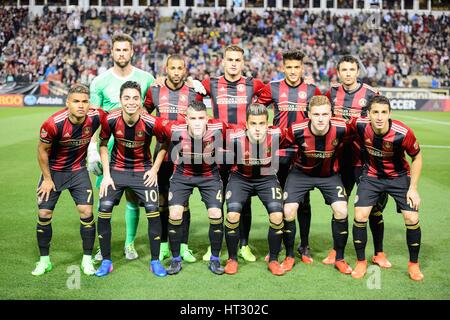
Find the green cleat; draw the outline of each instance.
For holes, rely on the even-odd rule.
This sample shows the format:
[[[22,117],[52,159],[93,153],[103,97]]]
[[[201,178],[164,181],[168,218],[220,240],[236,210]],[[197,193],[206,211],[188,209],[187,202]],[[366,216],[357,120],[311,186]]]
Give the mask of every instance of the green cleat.
[[[180,255],[184,261],[191,263],[196,262],[196,259],[191,249],[189,249],[187,244],[183,244],[182,242],[180,249]]]
[[[208,262],[210,261],[211,253],[211,246],[208,246],[207,252],[204,254],[202,260],[204,261],[208,261]]]
[[[91,257],[92,256],[86,255],[84,255],[82,261],[81,265],[81,269],[84,274],[89,276],[94,275],[96,271],[93,264],[94,262]]]
[[[43,274],[51,271],[52,269],[53,268],[51,263],[50,260],[45,261],[41,259],[40,261],[36,263],[36,265],[35,269],[31,272],[33,274],[31,275],[38,276],[43,275]]]
[[[247,244],[246,246],[242,246],[237,254],[241,257],[246,261],[251,262],[255,262],[256,260],[256,258],[251,251],[250,247]]]
[[[138,259],[139,256],[134,246],[134,244],[132,241],[130,244],[126,245],[124,249],[124,253],[126,260],[133,260]]]
[[[169,258],[171,256],[169,248],[169,246],[168,242],[161,242],[160,245],[160,249],[159,260],[162,261],[167,258]]]

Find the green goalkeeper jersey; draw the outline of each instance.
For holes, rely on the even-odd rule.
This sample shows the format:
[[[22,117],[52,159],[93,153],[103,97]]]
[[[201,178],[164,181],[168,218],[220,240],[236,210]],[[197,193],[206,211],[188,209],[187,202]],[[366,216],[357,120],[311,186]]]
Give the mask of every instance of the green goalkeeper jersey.
[[[120,77],[113,72],[113,68],[108,69],[107,71],[97,76],[90,85],[90,103],[96,107],[100,107],[107,112],[119,107],[120,105],[120,86],[127,81],[135,81],[139,83],[141,87],[141,97],[143,102],[148,89],[155,79],[151,74],[135,67],[133,69],[130,75],[126,77]]]

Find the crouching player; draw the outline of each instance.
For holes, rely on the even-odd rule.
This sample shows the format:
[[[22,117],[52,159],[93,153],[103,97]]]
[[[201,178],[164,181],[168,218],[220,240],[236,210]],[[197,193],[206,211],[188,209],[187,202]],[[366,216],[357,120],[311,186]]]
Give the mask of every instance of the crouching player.
[[[86,158],[89,142],[93,134],[99,127],[106,114],[101,110],[89,108],[89,88],[80,84],[75,84],[69,90],[66,103],[67,108],[57,112],[45,121],[40,130],[40,141],[38,147],[38,160],[42,173],[37,190],[39,213],[37,228],[37,238],[40,254],[40,260],[31,274],[37,276],[53,270],[49,255],[50,244],[52,237],[52,218],[54,209],[62,191],[69,190],[80,215],[80,230],[84,255],[80,266],[84,274],[92,276],[95,272],[91,257],[96,233],[93,215],[93,195],[91,183],[86,167]]]
[[[159,152],[153,166],[150,148],[152,138],[155,134],[162,141],[161,130],[157,128],[157,119],[142,110],[141,93],[140,85],[133,81],[127,81],[120,87],[120,99],[121,109],[111,112],[102,125],[100,153],[104,176],[100,188],[100,196],[98,226],[98,235],[103,258],[102,263],[96,273],[97,276],[107,276],[113,269],[111,254],[111,219],[113,207],[118,204],[125,190],[130,189],[136,196],[140,206],[144,206],[148,222],[148,234],[151,255],[150,270],[157,276],[163,277],[168,274],[159,261],[161,229],[159,210],[157,180],[157,173],[167,150],[163,147]],[[114,138],[114,143],[111,155],[111,161],[109,161],[107,144],[112,134]]]

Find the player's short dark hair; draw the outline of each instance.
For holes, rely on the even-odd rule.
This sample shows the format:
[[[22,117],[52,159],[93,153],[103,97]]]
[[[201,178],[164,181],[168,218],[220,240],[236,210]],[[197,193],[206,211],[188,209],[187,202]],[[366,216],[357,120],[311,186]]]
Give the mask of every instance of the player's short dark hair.
[[[267,120],[268,118],[268,114],[267,107],[262,104],[256,103],[251,103],[247,109],[246,114],[246,119],[248,122],[249,116],[254,115],[256,116],[261,115],[265,115]]]
[[[125,89],[136,89],[141,95],[141,87],[139,83],[134,81],[126,81],[125,84],[124,82],[120,88],[120,97],[122,97],[122,95]]]
[[[339,72],[340,65],[344,62],[355,63],[357,65],[357,69],[359,69],[359,63],[358,59],[350,55],[345,55],[341,57],[337,65],[337,69]]]
[[[224,54],[225,56],[226,52],[231,51],[236,51],[242,53],[242,55],[244,55],[244,51],[240,46],[236,45],[230,45],[225,48]]]
[[[126,34],[117,34],[113,36],[111,40],[112,46],[113,47],[115,42],[129,42],[131,47],[132,45],[133,47],[133,39],[130,35]]]
[[[301,61],[303,64],[304,57],[305,59],[305,55],[302,51],[298,50],[290,50],[292,51],[287,51],[283,53],[283,63],[287,60],[292,60]]]
[[[389,109],[390,112],[391,110],[391,106],[390,101],[387,97],[380,95],[375,95],[377,96],[373,96],[370,100],[367,107],[367,110],[370,111],[373,104],[378,103],[376,104],[388,105]]]
[[[308,112],[309,111],[313,108],[311,107],[318,106],[327,105],[331,107],[331,104],[327,96],[323,96],[322,95],[318,96],[313,96],[310,101],[308,108]]]
[[[206,106],[203,102],[199,101],[193,101],[189,103],[188,108],[190,108],[194,110],[195,111],[206,111]]]
[[[171,56],[170,54],[166,61],[166,66],[168,66],[169,62],[169,61],[174,60],[179,60],[183,61],[183,62],[186,67],[186,63],[185,60],[181,55],[177,54],[172,54]]]
[[[71,94],[77,93],[86,94],[89,96],[90,90],[89,92],[89,87],[83,84],[78,83],[73,85],[69,88],[68,95],[67,94],[68,98]]]

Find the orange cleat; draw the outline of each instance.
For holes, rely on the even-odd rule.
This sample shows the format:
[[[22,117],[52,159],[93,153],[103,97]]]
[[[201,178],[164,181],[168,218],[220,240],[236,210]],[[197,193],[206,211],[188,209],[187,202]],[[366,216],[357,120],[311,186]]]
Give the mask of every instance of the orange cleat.
[[[327,257],[321,261],[323,262],[322,263],[327,265],[334,264],[335,264],[336,260],[336,252],[333,248],[329,253]]]
[[[278,261],[272,261],[268,264],[268,268],[272,273],[274,275],[280,276],[285,274],[285,271],[281,266]]]
[[[295,264],[295,259],[291,257],[287,256],[281,264],[281,267],[286,271],[291,271],[293,267]]]
[[[392,266],[392,265],[388,260],[384,252],[378,252],[377,255],[372,257],[372,261],[373,263],[378,265],[382,268],[391,268]]]
[[[360,261],[358,260],[356,264],[355,269],[351,272],[351,276],[356,279],[358,279],[363,278],[367,271],[367,260]]]
[[[225,266],[224,271],[227,274],[231,274],[229,275],[236,274],[238,270],[238,263],[236,260],[232,259],[228,259]]]
[[[408,265],[408,272],[410,276],[411,279],[416,281],[420,281],[424,279],[424,276],[420,270],[419,263],[415,263],[409,262]]]
[[[308,246],[299,246],[297,251],[301,256],[301,258],[302,262],[308,264],[312,264],[313,262],[313,260],[311,256],[310,249]]]
[[[344,274],[350,274],[352,273],[352,269],[343,258],[342,260],[335,261],[335,268],[340,272]]]

